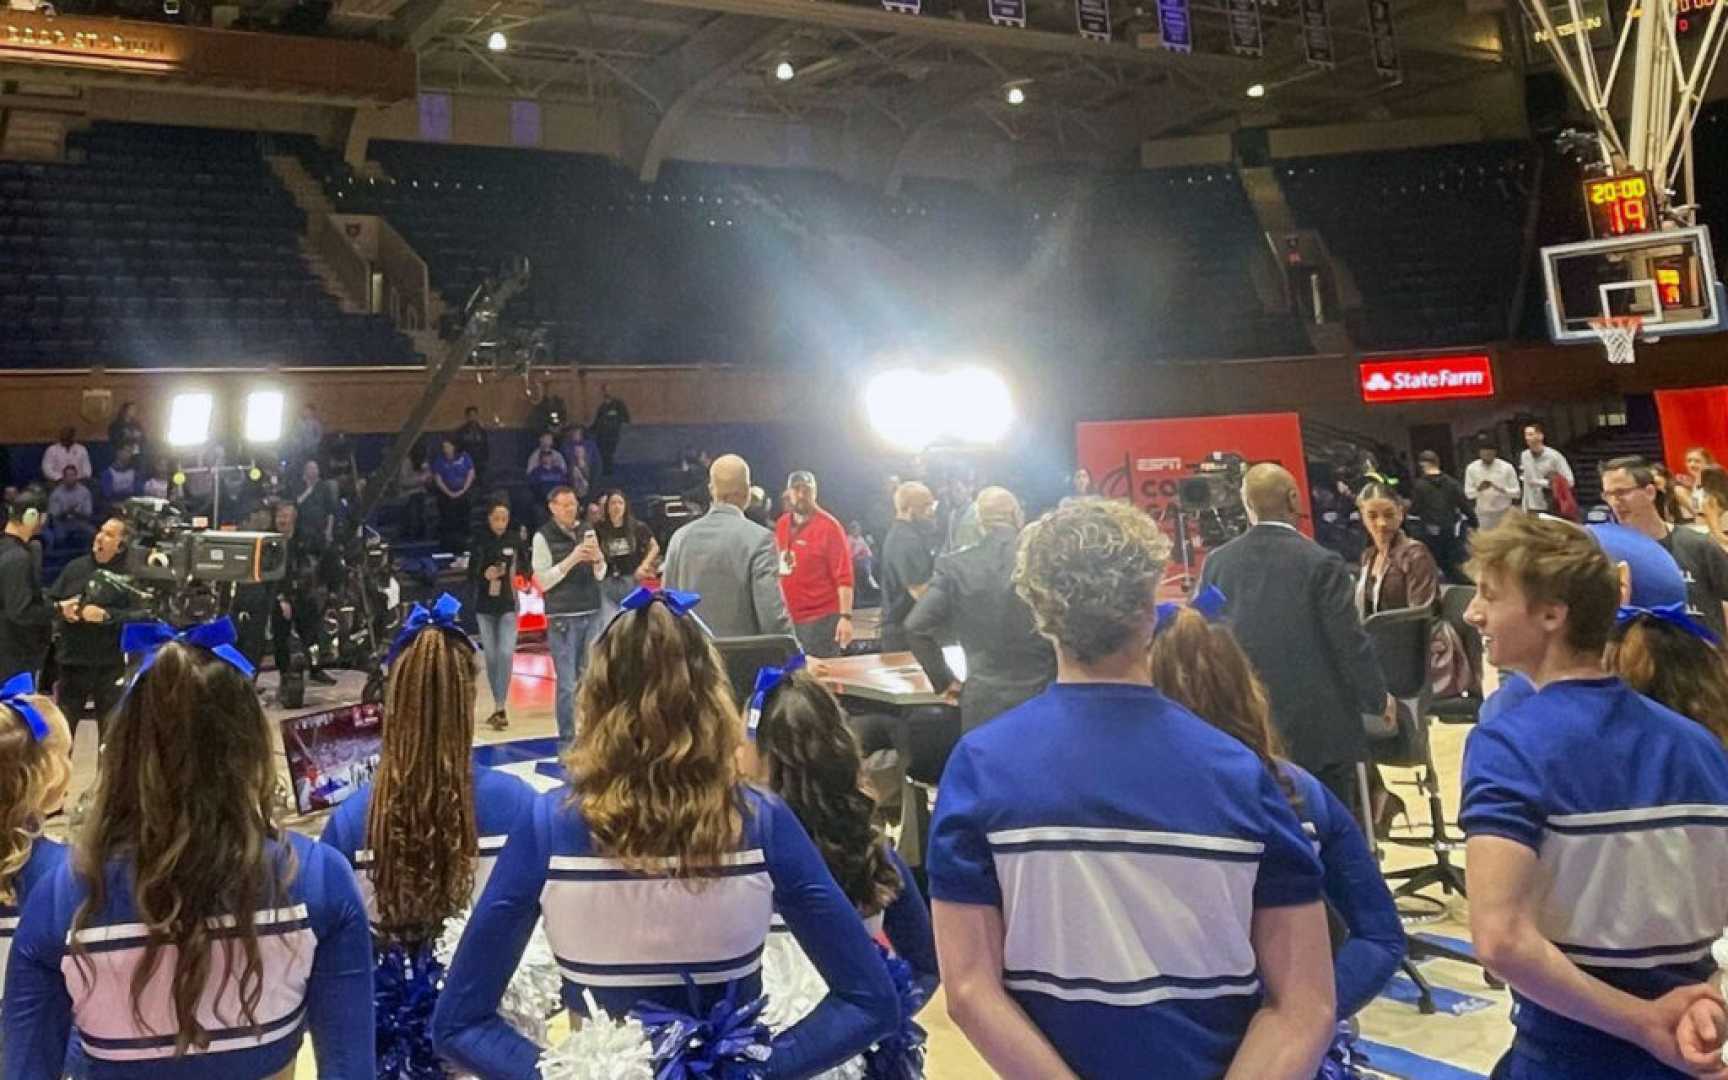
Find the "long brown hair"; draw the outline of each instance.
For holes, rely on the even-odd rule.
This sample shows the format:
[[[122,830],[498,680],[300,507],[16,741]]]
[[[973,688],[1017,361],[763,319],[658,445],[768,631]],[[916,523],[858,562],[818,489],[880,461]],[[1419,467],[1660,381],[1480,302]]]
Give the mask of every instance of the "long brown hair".
[[[367,815],[367,841],[374,854],[372,877],[375,890],[379,931],[387,940],[422,941],[437,934],[446,919],[465,909],[470,903],[479,848],[471,762],[476,691],[474,650],[455,635],[428,629],[415,637],[392,664],[387,682],[381,754]]]
[[[1253,750],[1293,803],[1297,800],[1294,786],[1277,764],[1284,754],[1280,737],[1271,722],[1270,696],[1231,631],[1225,625],[1211,623],[1199,612],[1184,606],[1154,635],[1150,651],[1151,677],[1154,685],[1167,697]]]
[[[107,735],[94,800],[74,853],[74,868],[88,894],[73,917],[73,954],[89,978],[95,970],[76,934],[106,907],[105,870],[113,859],[130,863],[135,914],[148,931],[144,954],[130,986],[134,1020],[144,1026],[138,1000],[165,957],[173,967],[171,990],[177,1024],[175,1056],[209,1046],[210,1034],[198,1020],[197,1007],[213,977],[219,988],[236,981],[243,1024],[256,1028],[264,977],[255,918],[260,909],[284,906],[297,867],[271,812],[278,774],[267,722],[252,684],[238,670],[202,649],[176,642],[165,645],[116,710]],[[233,918],[233,930],[218,927],[224,917]]]
[[[1611,635],[1605,656],[1608,669],[1620,675],[1632,689],[1699,723],[1728,747],[1728,664],[1722,651],[1688,632],[1646,616],[1617,627]]]
[[[694,618],[675,616],[658,602],[624,614],[596,642],[578,695],[581,726],[564,763],[573,780],[571,802],[581,812],[599,851],[640,872],[664,872],[699,882],[698,875],[737,849],[743,828],[735,755],[740,739],[741,723],[722,661]]]
[[[31,856],[35,840],[41,835],[41,819],[56,791],[63,792],[70,775],[70,734],[66,720],[51,698],[33,695],[28,700],[47,722],[48,736],[38,741],[21,715],[5,705],[0,705],[0,904],[17,904],[16,878]]]
[[[902,890],[899,872],[889,858],[886,839],[873,827],[874,800],[862,789],[862,753],[837,701],[816,679],[801,670],[779,686],[767,700],[757,730],[756,749],[768,767],[768,786],[783,798],[811,836],[833,876],[854,906],[866,919],[884,910]]]

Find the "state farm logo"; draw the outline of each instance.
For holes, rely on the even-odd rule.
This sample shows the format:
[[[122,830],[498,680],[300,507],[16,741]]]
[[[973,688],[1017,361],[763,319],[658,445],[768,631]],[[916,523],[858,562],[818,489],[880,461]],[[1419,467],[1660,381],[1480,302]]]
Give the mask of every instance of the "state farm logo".
[[[1485,354],[1466,354],[1456,356],[1383,359],[1364,362],[1359,369],[1363,398],[1367,403],[1379,403],[1493,396],[1492,360]]]

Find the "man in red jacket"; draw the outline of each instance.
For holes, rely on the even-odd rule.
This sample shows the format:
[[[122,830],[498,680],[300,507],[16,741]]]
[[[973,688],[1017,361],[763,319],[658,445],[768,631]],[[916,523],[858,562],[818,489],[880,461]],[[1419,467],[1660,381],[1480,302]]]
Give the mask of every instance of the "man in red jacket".
[[[837,657],[853,640],[854,577],[849,542],[842,524],[817,504],[817,481],[811,472],[799,470],[792,473],[787,481],[792,510],[778,521],[775,534],[782,592],[800,644],[808,656]]]

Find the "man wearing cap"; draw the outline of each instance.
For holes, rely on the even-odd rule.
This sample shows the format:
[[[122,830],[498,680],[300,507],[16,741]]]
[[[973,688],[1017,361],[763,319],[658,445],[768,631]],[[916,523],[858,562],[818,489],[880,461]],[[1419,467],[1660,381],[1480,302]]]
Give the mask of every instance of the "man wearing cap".
[[[1498,524],[1519,497],[1521,490],[1517,472],[1510,463],[1500,459],[1497,446],[1484,437],[1477,442],[1478,460],[1470,463],[1465,472],[1463,485],[1465,493],[1474,501],[1478,526],[1487,531]]]
[[[798,640],[807,654],[817,657],[838,656],[853,640],[854,579],[849,540],[841,523],[817,504],[818,485],[813,473],[799,469],[788,477],[789,512],[778,521],[775,533],[781,588]]]

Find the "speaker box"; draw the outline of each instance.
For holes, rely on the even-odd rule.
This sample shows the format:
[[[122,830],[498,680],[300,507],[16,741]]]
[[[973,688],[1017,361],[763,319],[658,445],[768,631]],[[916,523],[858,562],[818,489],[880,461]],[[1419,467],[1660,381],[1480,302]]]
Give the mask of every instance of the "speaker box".
[[[278,706],[285,709],[298,709],[304,707],[305,697],[305,676],[300,670],[281,674],[277,698]]]

